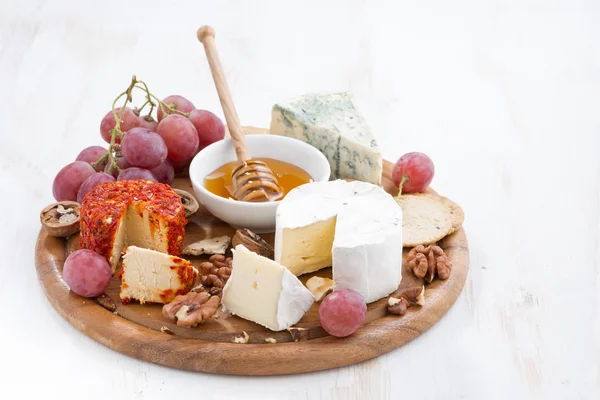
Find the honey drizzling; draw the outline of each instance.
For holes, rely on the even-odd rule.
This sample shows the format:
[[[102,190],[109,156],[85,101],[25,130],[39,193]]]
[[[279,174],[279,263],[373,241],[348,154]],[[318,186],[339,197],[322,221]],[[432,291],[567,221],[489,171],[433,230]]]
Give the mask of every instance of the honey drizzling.
[[[256,158],[256,160],[262,161],[270,167],[273,173],[277,178],[279,184],[283,190],[283,195],[280,200],[290,191],[296,187],[312,181],[312,177],[304,170],[292,164],[282,161],[269,158]],[[233,198],[232,191],[234,190],[232,182],[232,175],[233,169],[240,163],[237,161],[232,161],[218,168],[205,177],[204,182],[204,187],[212,193],[225,198]]]

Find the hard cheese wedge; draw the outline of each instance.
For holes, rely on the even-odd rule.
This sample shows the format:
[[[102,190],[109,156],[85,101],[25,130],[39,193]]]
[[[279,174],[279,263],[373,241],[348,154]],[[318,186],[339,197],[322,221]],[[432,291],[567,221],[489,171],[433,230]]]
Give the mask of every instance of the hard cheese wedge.
[[[346,288],[354,290],[361,294],[367,303],[375,301],[396,290],[401,280],[402,252],[402,211],[391,196],[378,186],[364,182],[336,180],[329,182],[315,182],[300,186],[290,192],[278,206],[276,216],[275,261],[285,266],[296,276],[333,265],[334,290]]]
[[[282,331],[298,322],[314,302],[314,297],[290,271],[276,262],[252,252],[241,244],[232,249],[233,255],[232,273],[223,290],[222,303],[225,309],[236,315],[264,326],[274,331]]]
[[[351,94],[347,92],[340,93],[312,93],[278,103],[273,106],[270,130],[271,134],[282,135],[301,140],[319,149],[327,158],[331,167],[331,175],[333,179],[341,179],[350,178],[372,183],[377,185],[381,185],[382,163],[382,157],[377,144],[365,120],[357,109]]]
[[[135,246],[130,246],[126,249],[123,259],[123,271],[121,282],[120,298],[126,301],[133,299],[137,300],[142,304],[147,302],[168,304],[179,294],[185,294],[191,290],[198,276],[198,272],[188,260],[156,251]]]

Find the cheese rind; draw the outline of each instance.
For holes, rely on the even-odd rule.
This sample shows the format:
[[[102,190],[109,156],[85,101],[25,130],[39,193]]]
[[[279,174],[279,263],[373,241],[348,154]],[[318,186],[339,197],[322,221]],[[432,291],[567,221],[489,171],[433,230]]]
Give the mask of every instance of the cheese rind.
[[[252,321],[275,331],[284,330],[298,322],[314,302],[313,296],[289,270],[273,261],[250,251],[244,246],[240,244],[233,249],[233,258],[231,275],[224,288],[222,300],[223,308],[245,319]]]
[[[323,153],[327,158],[331,167],[331,178],[336,179],[350,178],[381,185],[382,163],[382,157],[377,144],[364,118],[358,110],[353,97],[348,91],[339,93],[312,93],[278,103],[273,106],[270,133],[294,138],[305,142],[313,146]]]
[[[181,258],[156,251],[135,246],[130,246],[126,249],[123,259],[123,273],[121,279],[121,285],[120,298],[126,301],[133,299],[137,300],[142,304],[147,302],[167,304],[180,294],[184,294],[190,291],[198,277],[198,271],[192,265],[190,261]]]
[[[316,182],[303,185],[291,191],[277,208],[276,219],[275,260],[298,275],[314,271],[314,265],[307,266],[305,260],[313,257],[315,253],[308,252],[303,254],[288,249],[300,248],[305,249],[319,249],[318,256],[322,256],[323,248],[329,244],[329,251],[332,257],[333,278],[336,283],[334,290],[346,288],[354,290],[361,294],[367,303],[375,301],[396,290],[401,280],[402,254],[402,212],[392,197],[381,188],[375,185],[363,182],[348,182],[340,180],[329,182]],[[330,220],[335,217],[335,228],[330,237],[314,234],[320,222]],[[316,242],[307,247],[306,242]]]
[[[113,182],[106,182],[95,187],[84,197],[80,209],[81,218],[80,231],[80,248],[92,250],[103,256],[110,264],[112,273],[116,271],[123,251],[130,245],[148,248],[177,256],[181,254],[184,239],[186,222],[184,206],[178,194],[167,184],[142,180],[125,180]]]

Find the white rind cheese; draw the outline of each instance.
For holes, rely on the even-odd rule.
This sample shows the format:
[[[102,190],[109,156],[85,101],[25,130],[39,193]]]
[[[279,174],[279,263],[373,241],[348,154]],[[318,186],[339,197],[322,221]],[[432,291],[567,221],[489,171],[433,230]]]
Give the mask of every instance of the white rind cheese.
[[[361,294],[367,303],[375,301],[396,290],[401,280],[402,252],[402,212],[392,196],[379,187],[365,182],[349,182],[338,180],[329,182],[316,182],[303,185],[291,191],[278,206],[276,218],[275,261],[285,266],[297,276],[333,265],[334,290],[349,288]],[[324,223],[331,229],[323,229]]]
[[[270,133],[294,138],[306,142],[321,151],[327,158],[331,167],[331,179],[344,179],[349,178],[381,185],[382,165],[382,155],[367,123],[357,109],[352,95],[346,91],[339,93],[312,93],[278,103],[273,106]]]
[[[232,273],[223,290],[223,295],[222,299],[223,309],[242,318],[252,321],[274,331],[284,330],[298,322],[314,302],[314,297],[290,271],[272,260],[249,251],[246,247],[240,244],[233,249]]]

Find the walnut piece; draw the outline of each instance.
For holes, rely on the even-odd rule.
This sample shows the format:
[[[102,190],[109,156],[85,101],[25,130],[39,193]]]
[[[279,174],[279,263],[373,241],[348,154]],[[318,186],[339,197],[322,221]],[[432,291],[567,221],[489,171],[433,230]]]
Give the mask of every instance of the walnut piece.
[[[186,219],[188,219],[197,212],[199,208],[199,204],[195,197],[189,193],[183,190],[174,188],[173,190],[179,195],[183,204]]]
[[[233,343],[244,344],[248,343],[249,339],[249,335],[244,331],[242,331],[243,337],[236,337],[233,339]]]
[[[272,338],[265,338],[265,342],[271,344],[275,344],[277,343],[276,339]]]
[[[394,297],[402,298],[406,299],[409,303],[413,304],[422,305],[424,304],[424,296],[425,286],[423,285],[421,286],[414,286],[397,290],[394,294]]]
[[[162,326],[160,330],[161,330],[161,332],[172,335],[174,335],[174,332],[170,330],[167,326]]]
[[[259,236],[253,232],[249,230],[244,228],[244,229],[237,230],[232,239],[232,247],[236,247],[239,243],[240,244],[244,245],[247,249],[260,255],[270,259],[274,259],[274,250],[272,246]]]
[[[287,330],[290,334],[291,335],[294,342],[305,341],[310,339],[310,332],[309,330],[305,328],[295,327],[289,327],[291,328],[287,328]]]
[[[404,298],[400,298],[390,297],[388,299],[388,304],[387,309],[390,313],[398,315],[404,315],[406,312],[409,305],[408,301]]]
[[[199,293],[191,292],[187,294],[176,296],[171,302],[163,306],[162,311],[163,315],[167,318],[177,320],[177,326],[186,327],[194,327],[210,318],[215,314],[220,303],[220,298],[217,296],[212,296],[207,293]]]
[[[207,292],[214,296],[221,296],[223,287],[224,287],[231,274],[232,264],[232,257],[227,258],[223,255],[214,255],[209,258],[209,261],[202,262],[198,267],[200,277],[199,279],[200,285],[192,290],[196,292]]]
[[[409,251],[408,256],[408,265],[409,267],[417,278],[424,278],[428,283],[432,282],[436,275],[441,279],[444,280],[449,278],[452,268],[452,264],[441,247],[433,245],[429,245],[426,247],[422,245],[418,245]]]
[[[400,289],[393,293],[388,299],[387,309],[390,313],[403,316],[411,305],[424,305],[424,285],[421,286],[416,286]]]
[[[78,202],[70,201],[62,201],[50,205],[44,208],[40,214],[40,220],[45,231],[50,235],[56,237],[66,237],[74,234],[78,232],[80,228],[80,205]]]

